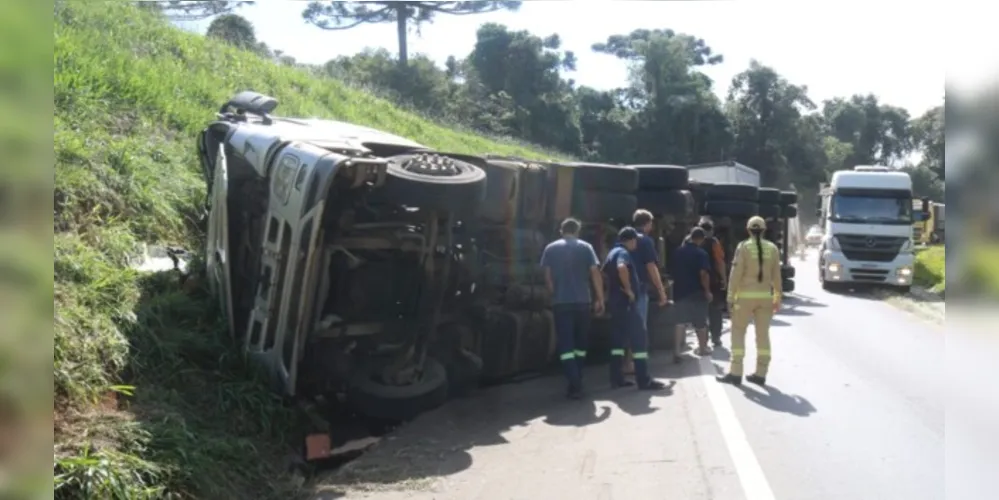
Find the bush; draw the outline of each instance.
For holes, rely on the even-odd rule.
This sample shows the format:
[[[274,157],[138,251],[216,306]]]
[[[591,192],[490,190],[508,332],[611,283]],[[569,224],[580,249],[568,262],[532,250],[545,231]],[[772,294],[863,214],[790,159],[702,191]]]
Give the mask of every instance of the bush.
[[[928,247],[917,254],[914,269],[914,284],[938,292],[945,292],[945,250],[943,245]]]

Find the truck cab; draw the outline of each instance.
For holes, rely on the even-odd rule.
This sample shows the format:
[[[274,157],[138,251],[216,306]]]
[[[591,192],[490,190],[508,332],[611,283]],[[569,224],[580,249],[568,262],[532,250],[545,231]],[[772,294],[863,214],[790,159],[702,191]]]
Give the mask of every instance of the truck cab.
[[[824,235],[820,245],[819,276],[825,290],[853,285],[888,285],[908,293],[912,283],[914,258],[913,253],[912,226],[914,222],[925,219],[925,212],[913,210],[912,181],[908,174],[875,166],[860,166],[851,171],[838,171],[833,174],[830,184],[822,187],[818,202],[817,212]]]

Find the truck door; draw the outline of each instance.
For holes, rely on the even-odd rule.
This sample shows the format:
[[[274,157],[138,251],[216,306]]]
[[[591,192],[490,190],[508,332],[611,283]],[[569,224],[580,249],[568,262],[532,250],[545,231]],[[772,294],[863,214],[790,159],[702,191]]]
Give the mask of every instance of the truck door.
[[[223,147],[219,147],[214,167],[214,173],[206,242],[206,265],[207,275],[211,292],[219,301],[220,310],[226,320],[229,334],[234,335],[235,331],[232,302],[231,285],[228,205],[228,180],[227,161]]]

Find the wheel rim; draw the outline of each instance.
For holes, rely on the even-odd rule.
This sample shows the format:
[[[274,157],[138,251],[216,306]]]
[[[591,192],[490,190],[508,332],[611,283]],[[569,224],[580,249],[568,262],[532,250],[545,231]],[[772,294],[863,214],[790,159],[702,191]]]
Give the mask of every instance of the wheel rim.
[[[419,154],[407,159],[402,163],[401,168],[412,173],[420,175],[438,177],[451,177],[459,175],[461,171],[455,160],[444,156],[424,153],[425,154]]]

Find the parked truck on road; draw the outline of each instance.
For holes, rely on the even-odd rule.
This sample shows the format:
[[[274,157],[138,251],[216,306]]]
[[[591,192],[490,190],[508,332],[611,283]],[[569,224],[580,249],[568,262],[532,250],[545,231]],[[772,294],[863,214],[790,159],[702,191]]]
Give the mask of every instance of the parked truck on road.
[[[914,257],[913,253],[912,222],[926,219],[926,213],[913,210],[912,180],[907,173],[876,166],[859,166],[851,171],[834,172],[830,184],[822,186],[819,194],[817,212],[824,235],[820,248],[818,264],[819,279],[824,289],[829,290],[865,285],[887,285],[907,293],[912,285]]]

